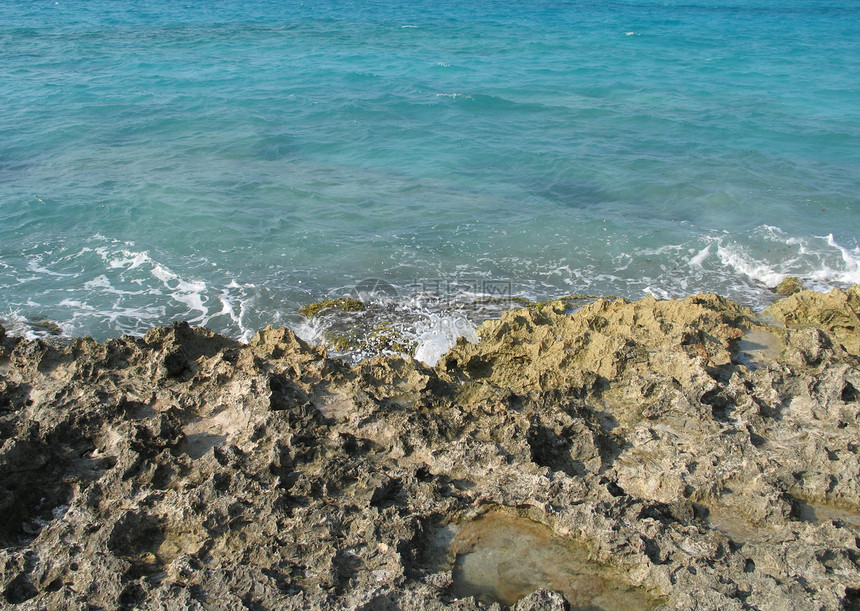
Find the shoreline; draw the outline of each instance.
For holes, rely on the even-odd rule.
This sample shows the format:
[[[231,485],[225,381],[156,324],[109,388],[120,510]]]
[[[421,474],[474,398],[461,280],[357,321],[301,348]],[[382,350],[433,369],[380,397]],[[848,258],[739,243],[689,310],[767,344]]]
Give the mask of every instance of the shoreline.
[[[349,367],[285,329],[261,329],[247,345],[183,323],[102,342],[75,338],[65,347],[0,335],[0,475],[0,591],[6,602],[33,609],[48,606],[288,608],[473,608],[494,602],[528,610],[590,605],[638,608],[851,607],[860,599],[860,285],[823,294],[803,291],[775,302],[761,315],[711,293],[674,300],[596,300],[569,314],[561,301],[507,312],[479,327],[475,344],[461,339],[431,367],[400,356],[376,356]],[[568,551],[558,565],[532,552],[547,544]]]
[[[412,357],[430,366],[461,337],[477,342],[476,329],[484,322],[498,318],[506,311],[519,308],[539,308],[553,302],[563,302],[568,314],[596,300],[637,299],[613,294],[570,294],[537,300],[518,295],[493,296],[481,294],[463,294],[454,299],[449,295],[440,295],[430,292],[398,297],[395,288],[380,280],[371,280],[382,288],[378,291],[365,291],[358,288],[343,296],[327,298],[297,307],[294,314],[301,319],[277,325],[287,327],[308,343],[325,347],[330,355],[352,365],[376,355]],[[144,337],[149,329],[185,322],[192,326],[200,326],[245,344],[255,335],[251,329],[244,329],[241,338],[190,320],[165,321],[137,332],[94,337],[87,335],[67,334],[63,326],[53,319],[37,316],[0,318],[0,326],[5,327],[7,334],[33,341],[39,339],[62,345],[73,343],[77,339],[90,338],[100,342],[127,336]],[[790,276],[770,289],[773,298],[765,304],[740,304],[760,312],[782,298],[806,289],[797,277]],[[660,300],[682,298],[651,295]]]

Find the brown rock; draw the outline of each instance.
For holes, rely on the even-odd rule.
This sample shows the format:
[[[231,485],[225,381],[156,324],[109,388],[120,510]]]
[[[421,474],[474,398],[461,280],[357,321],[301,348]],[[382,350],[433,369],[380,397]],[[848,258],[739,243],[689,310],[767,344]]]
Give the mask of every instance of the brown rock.
[[[23,608],[331,608],[466,609],[480,605],[472,595],[455,601],[459,588],[491,603],[498,591],[515,591],[517,609],[557,609],[570,604],[549,579],[531,579],[542,561],[514,531],[495,532],[511,557],[487,556],[502,575],[528,577],[528,586],[485,582],[472,548],[456,532],[489,510],[531,521],[559,549],[577,545],[585,585],[576,604],[597,606],[638,599],[670,608],[850,608],[860,600],[860,406],[857,321],[860,287],[823,295],[804,291],[778,302],[766,312],[786,327],[768,327],[749,310],[710,293],[671,301],[599,300],[568,316],[562,303],[511,312],[482,326],[479,344],[460,343],[432,368],[402,357],[379,357],[349,368],[284,329],[264,328],[246,345],[182,324],[152,330],[143,339],[77,340],[67,346],[0,336],[9,356],[0,360],[0,601]]]
[[[815,327],[827,332],[836,338],[845,350],[856,356],[860,356],[860,285],[856,285],[846,291],[835,289],[823,294],[810,291],[803,291],[773,304],[765,310],[764,314],[771,316],[788,327]]]

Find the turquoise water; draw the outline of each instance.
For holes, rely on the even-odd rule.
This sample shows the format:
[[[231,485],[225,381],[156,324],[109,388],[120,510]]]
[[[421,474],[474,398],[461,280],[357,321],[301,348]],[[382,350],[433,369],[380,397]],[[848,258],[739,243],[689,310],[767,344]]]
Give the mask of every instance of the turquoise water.
[[[303,328],[298,306],[345,294],[364,278],[379,278],[395,287],[403,303],[424,307],[428,292],[454,302],[466,295],[504,292],[539,299],[573,293],[668,297],[713,290],[759,309],[773,299],[770,288],[788,275],[798,275],[815,289],[860,283],[860,4],[852,0],[574,1],[240,2],[0,1],[0,320],[20,333],[37,333],[26,321],[51,318],[69,335],[118,336],[183,318],[241,339],[269,323]]]

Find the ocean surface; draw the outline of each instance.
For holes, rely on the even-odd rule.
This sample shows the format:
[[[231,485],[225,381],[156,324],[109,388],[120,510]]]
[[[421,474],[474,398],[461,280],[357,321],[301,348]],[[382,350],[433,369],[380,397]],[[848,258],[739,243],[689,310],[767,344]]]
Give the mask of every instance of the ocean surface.
[[[843,287],[860,281],[860,5],[856,0],[513,1],[219,1],[0,1],[0,324],[29,337],[47,332],[44,320],[54,321],[65,335],[103,338],[144,333],[149,327],[183,319],[245,341],[266,324],[291,326],[311,338],[315,332],[298,307],[380,286],[384,298],[425,317],[424,335],[464,302],[488,295],[543,299],[576,293],[663,298],[713,290],[759,310],[773,300],[772,286],[792,274],[813,288]]]

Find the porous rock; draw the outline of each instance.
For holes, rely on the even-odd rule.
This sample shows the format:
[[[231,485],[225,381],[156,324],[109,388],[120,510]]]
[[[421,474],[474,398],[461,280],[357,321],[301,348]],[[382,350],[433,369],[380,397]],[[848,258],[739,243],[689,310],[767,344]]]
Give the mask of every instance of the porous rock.
[[[514,512],[550,527],[557,537],[586,544],[593,562],[668,609],[855,608],[860,602],[860,370],[857,337],[858,288],[822,295],[802,291],[768,310],[785,327],[769,326],[748,309],[709,293],[677,301],[598,300],[569,316],[561,303],[509,312],[482,327],[478,344],[461,342],[432,368],[402,357],[379,357],[350,368],[285,329],[264,328],[246,345],[182,324],[102,343],[81,339],[67,346],[0,337],[0,600],[24,608],[432,609],[485,607],[500,603],[456,596],[454,558],[448,557],[438,533],[490,510]],[[518,602],[516,609],[562,609],[569,606],[563,594],[539,588]]]

